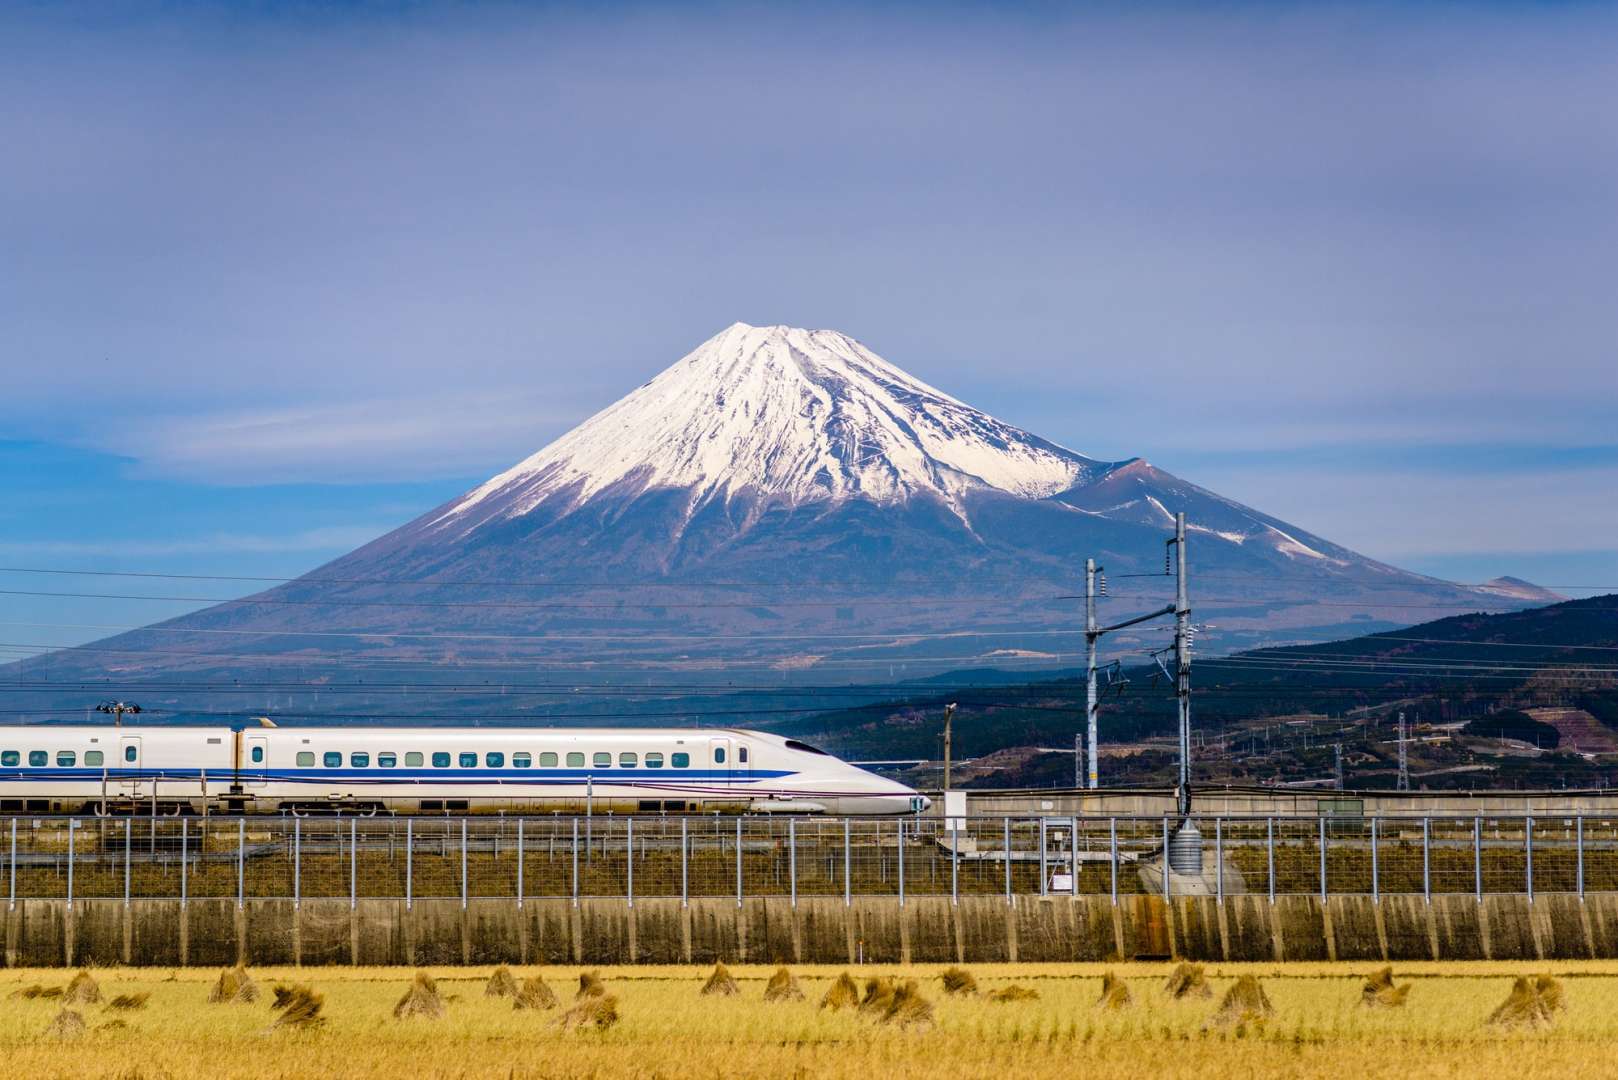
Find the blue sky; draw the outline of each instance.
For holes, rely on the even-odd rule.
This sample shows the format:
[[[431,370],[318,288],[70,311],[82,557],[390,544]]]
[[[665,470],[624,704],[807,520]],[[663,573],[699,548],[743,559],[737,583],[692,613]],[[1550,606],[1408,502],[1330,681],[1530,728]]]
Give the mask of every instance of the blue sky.
[[[1559,585],[1618,583],[1618,318],[1612,301],[1618,218],[1618,70],[1610,59],[1618,11],[1598,5],[676,5],[232,6],[124,4],[98,8],[8,5],[0,17],[0,557],[3,564],[275,575],[302,572],[510,465],[734,320],[842,328],[924,379],[1009,421],[1103,459],[1136,455],[1373,556],[1460,580],[1514,573]],[[183,607],[0,596],[3,620],[121,626]],[[99,636],[62,626],[57,641]]]

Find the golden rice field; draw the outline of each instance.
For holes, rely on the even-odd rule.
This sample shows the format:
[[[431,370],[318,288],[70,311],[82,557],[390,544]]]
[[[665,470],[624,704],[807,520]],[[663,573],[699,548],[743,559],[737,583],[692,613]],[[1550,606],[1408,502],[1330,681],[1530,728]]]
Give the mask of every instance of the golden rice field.
[[[64,1008],[60,999],[21,996],[29,987],[64,988],[73,972],[0,970],[0,1059],[5,1077],[56,1078],[378,1077],[769,1077],[930,1078],[1100,1075],[1121,1078],[1253,1076],[1302,1077],[1597,1077],[1618,1073],[1618,962],[1534,964],[1415,963],[1395,966],[1395,979],[1411,987],[1400,1008],[1368,1008],[1360,993],[1373,964],[1208,964],[1211,997],[1173,1000],[1163,988],[1173,965],[966,965],[978,986],[974,996],[946,996],[939,965],[868,966],[851,971],[859,983],[879,974],[914,980],[933,1008],[931,1025],[904,1028],[845,1010],[823,1011],[819,1001],[844,968],[807,965],[793,970],[806,997],[803,1001],[766,1002],[763,995],[774,966],[737,966],[735,996],[702,996],[712,968],[600,968],[621,1019],[610,1029],[564,1030],[556,1020],[573,1002],[580,968],[513,968],[516,981],[540,974],[561,1001],[556,1010],[514,1010],[510,999],[484,996],[491,967],[433,970],[446,1009],[442,1018],[393,1019],[394,1008],[413,981],[412,970],[372,968],[253,969],[262,996],[254,1004],[209,1004],[218,971],[107,969],[92,971],[103,999],[148,994],[144,1007],[119,1011],[106,1004],[75,1005],[88,1031],[67,1041],[45,1033]],[[1566,1004],[1547,1028],[1502,1030],[1486,1022],[1520,975],[1548,973],[1560,980]],[[273,1030],[272,986],[304,983],[323,995],[325,1024],[313,1030]],[[1210,1024],[1228,987],[1247,973],[1258,977],[1274,1011],[1263,1023]],[[1132,1004],[1112,1011],[1097,1008],[1104,973],[1123,978]],[[1036,999],[996,1002],[986,995],[1014,984],[1038,992]]]

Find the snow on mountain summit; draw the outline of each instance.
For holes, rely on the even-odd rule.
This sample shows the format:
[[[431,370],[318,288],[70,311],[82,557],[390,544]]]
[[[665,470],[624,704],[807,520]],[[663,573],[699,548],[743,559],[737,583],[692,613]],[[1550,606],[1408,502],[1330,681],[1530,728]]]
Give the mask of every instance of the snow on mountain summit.
[[[739,322],[725,329],[654,378],[535,454],[459,499],[438,520],[445,523],[479,507],[478,518],[515,517],[559,494],[581,504],[608,490],[626,493],[660,487],[689,489],[693,503],[744,493],[796,503],[859,497],[880,503],[902,502],[920,494],[938,497],[953,507],[967,491],[989,489],[1027,498],[1045,498],[1087,481],[1107,466],[994,419],[902,371],[843,333],[781,326],[755,327]]]

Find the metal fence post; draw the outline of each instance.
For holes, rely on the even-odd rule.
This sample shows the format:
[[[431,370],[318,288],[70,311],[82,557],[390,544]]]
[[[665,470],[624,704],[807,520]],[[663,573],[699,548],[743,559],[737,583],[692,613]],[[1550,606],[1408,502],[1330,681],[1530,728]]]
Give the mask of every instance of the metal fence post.
[[[1378,843],[1378,819],[1373,815],[1370,820],[1371,860],[1371,884],[1374,903],[1379,903],[1379,877],[1378,872],[1379,866]]]
[[[897,821],[897,874],[898,900],[899,906],[903,907],[905,902],[904,851],[904,821],[902,817]]]
[[[951,893],[952,905],[958,905],[959,836],[958,832],[959,818],[952,818],[950,826],[951,838]]]
[[[124,821],[125,841],[125,850],[123,892],[124,907],[128,907],[131,893],[132,832],[133,819],[129,818]],[[13,879],[15,876],[15,820],[12,821],[12,837]]]
[[[627,857],[626,868],[626,906],[632,908],[634,903],[633,882],[634,849],[633,838],[633,817],[626,817],[626,853]]]
[[[1005,889],[1006,901],[1009,906],[1013,903],[1012,854],[1011,826],[1009,817],[1004,817],[1003,822],[1003,844]]]
[[[73,904],[74,871],[75,851],[76,819],[68,818],[68,852],[66,886],[66,908],[71,911]]]
[[[1222,818],[1216,817],[1215,825],[1216,829],[1215,841],[1216,861],[1216,893],[1218,903],[1222,904],[1224,899],[1223,885],[1222,830]]]
[[[524,830],[524,819],[519,817],[517,821],[517,841],[516,896],[517,908],[522,909],[524,898],[524,873],[525,853]]]
[[[743,819],[738,816],[736,820],[736,901],[739,909],[743,904],[744,887],[743,870]]]
[[[1483,881],[1481,855],[1481,817],[1474,817],[1474,870],[1475,894],[1477,901],[1481,903],[1483,892]]]
[[[293,889],[294,893],[293,900],[295,909],[301,904],[301,819],[294,817],[294,855],[293,862],[294,866]]]
[[[1576,835],[1576,888],[1581,904],[1585,898],[1584,832],[1583,825],[1583,814],[1578,814],[1575,819]]]
[[[1080,875],[1079,871],[1080,865],[1078,851],[1078,840],[1079,818],[1076,816],[1070,819],[1070,852],[1069,867],[1072,884],[1070,892],[1074,897],[1079,894]]]
[[[1323,815],[1318,818],[1319,868],[1319,880],[1320,896],[1323,903],[1327,900],[1328,893],[1327,859],[1326,850],[1327,839],[1326,830],[1326,819]]]
[[[688,822],[683,816],[680,821],[681,904],[683,908],[688,906],[689,894],[688,836]]]
[[[406,860],[405,893],[406,911],[411,910],[413,902],[413,819],[406,818]]]
[[[181,907],[186,908],[188,901],[188,823],[186,819],[181,817],[180,878],[180,899]]]
[[[10,870],[8,877],[9,894],[8,899],[8,910],[14,910],[16,898],[16,880],[17,868],[16,835],[17,821],[14,816],[10,821],[10,854],[9,858]],[[126,871],[125,900],[127,906],[128,892],[128,880]],[[128,822],[125,823],[126,839],[128,834]]]
[[[851,844],[849,819],[845,817],[843,824],[844,854],[844,891],[845,907],[851,906]]]
[[[575,816],[572,820],[572,835],[571,897],[574,908],[578,906],[580,889],[579,874],[579,820]]]
[[[1163,881],[1163,894],[1166,901],[1172,898],[1171,870],[1169,857],[1170,851],[1170,833],[1169,818],[1165,816],[1162,823],[1163,855],[1162,875]]]
[[[1117,833],[1117,821],[1115,817],[1109,819],[1110,884],[1110,893],[1112,902],[1115,907],[1118,900],[1118,856]]]
[[[461,825],[461,903],[463,910],[467,908],[468,904],[469,885],[468,880],[468,821],[463,817]]]
[[[350,905],[351,911],[357,909],[357,819],[351,819],[350,840]]]
[[[1038,825],[1039,856],[1038,860],[1039,872],[1039,893],[1042,897],[1048,894],[1047,852],[1047,829],[1045,817],[1039,817]]]
[[[789,862],[789,884],[792,908],[797,906],[797,858],[796,825],[795,818],[788,818]]]
[[[1525,829],[1526,877],[1526,886],[1528,903],[1532,904],[1534,899],[1533,846],[1533,817],[1525,817],[1524,821]]]
[[[1422,820],[1422,848],[1423,890],[1424,900],[1430,904],[1431,896],[1430,855],[1430,818],[1425,816]]]
[[[1267,820],[1267,863],[1268,897],[1269,901],[1273,905],[1275,898],[1275,859],[1274,836],[1274,818],[1270,816]]]

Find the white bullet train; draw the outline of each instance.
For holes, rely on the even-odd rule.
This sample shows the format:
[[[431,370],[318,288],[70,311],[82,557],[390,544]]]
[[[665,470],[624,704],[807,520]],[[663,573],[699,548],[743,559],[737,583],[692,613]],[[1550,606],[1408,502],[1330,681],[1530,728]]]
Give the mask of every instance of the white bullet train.
[[[872,774],[802,742],[748,729],[510,728],[165,727],[37,725],[0,727],[0,813],[159,813],[242,812],[761,813],[883,815],[921,812],[931,802],[909,787]]]

